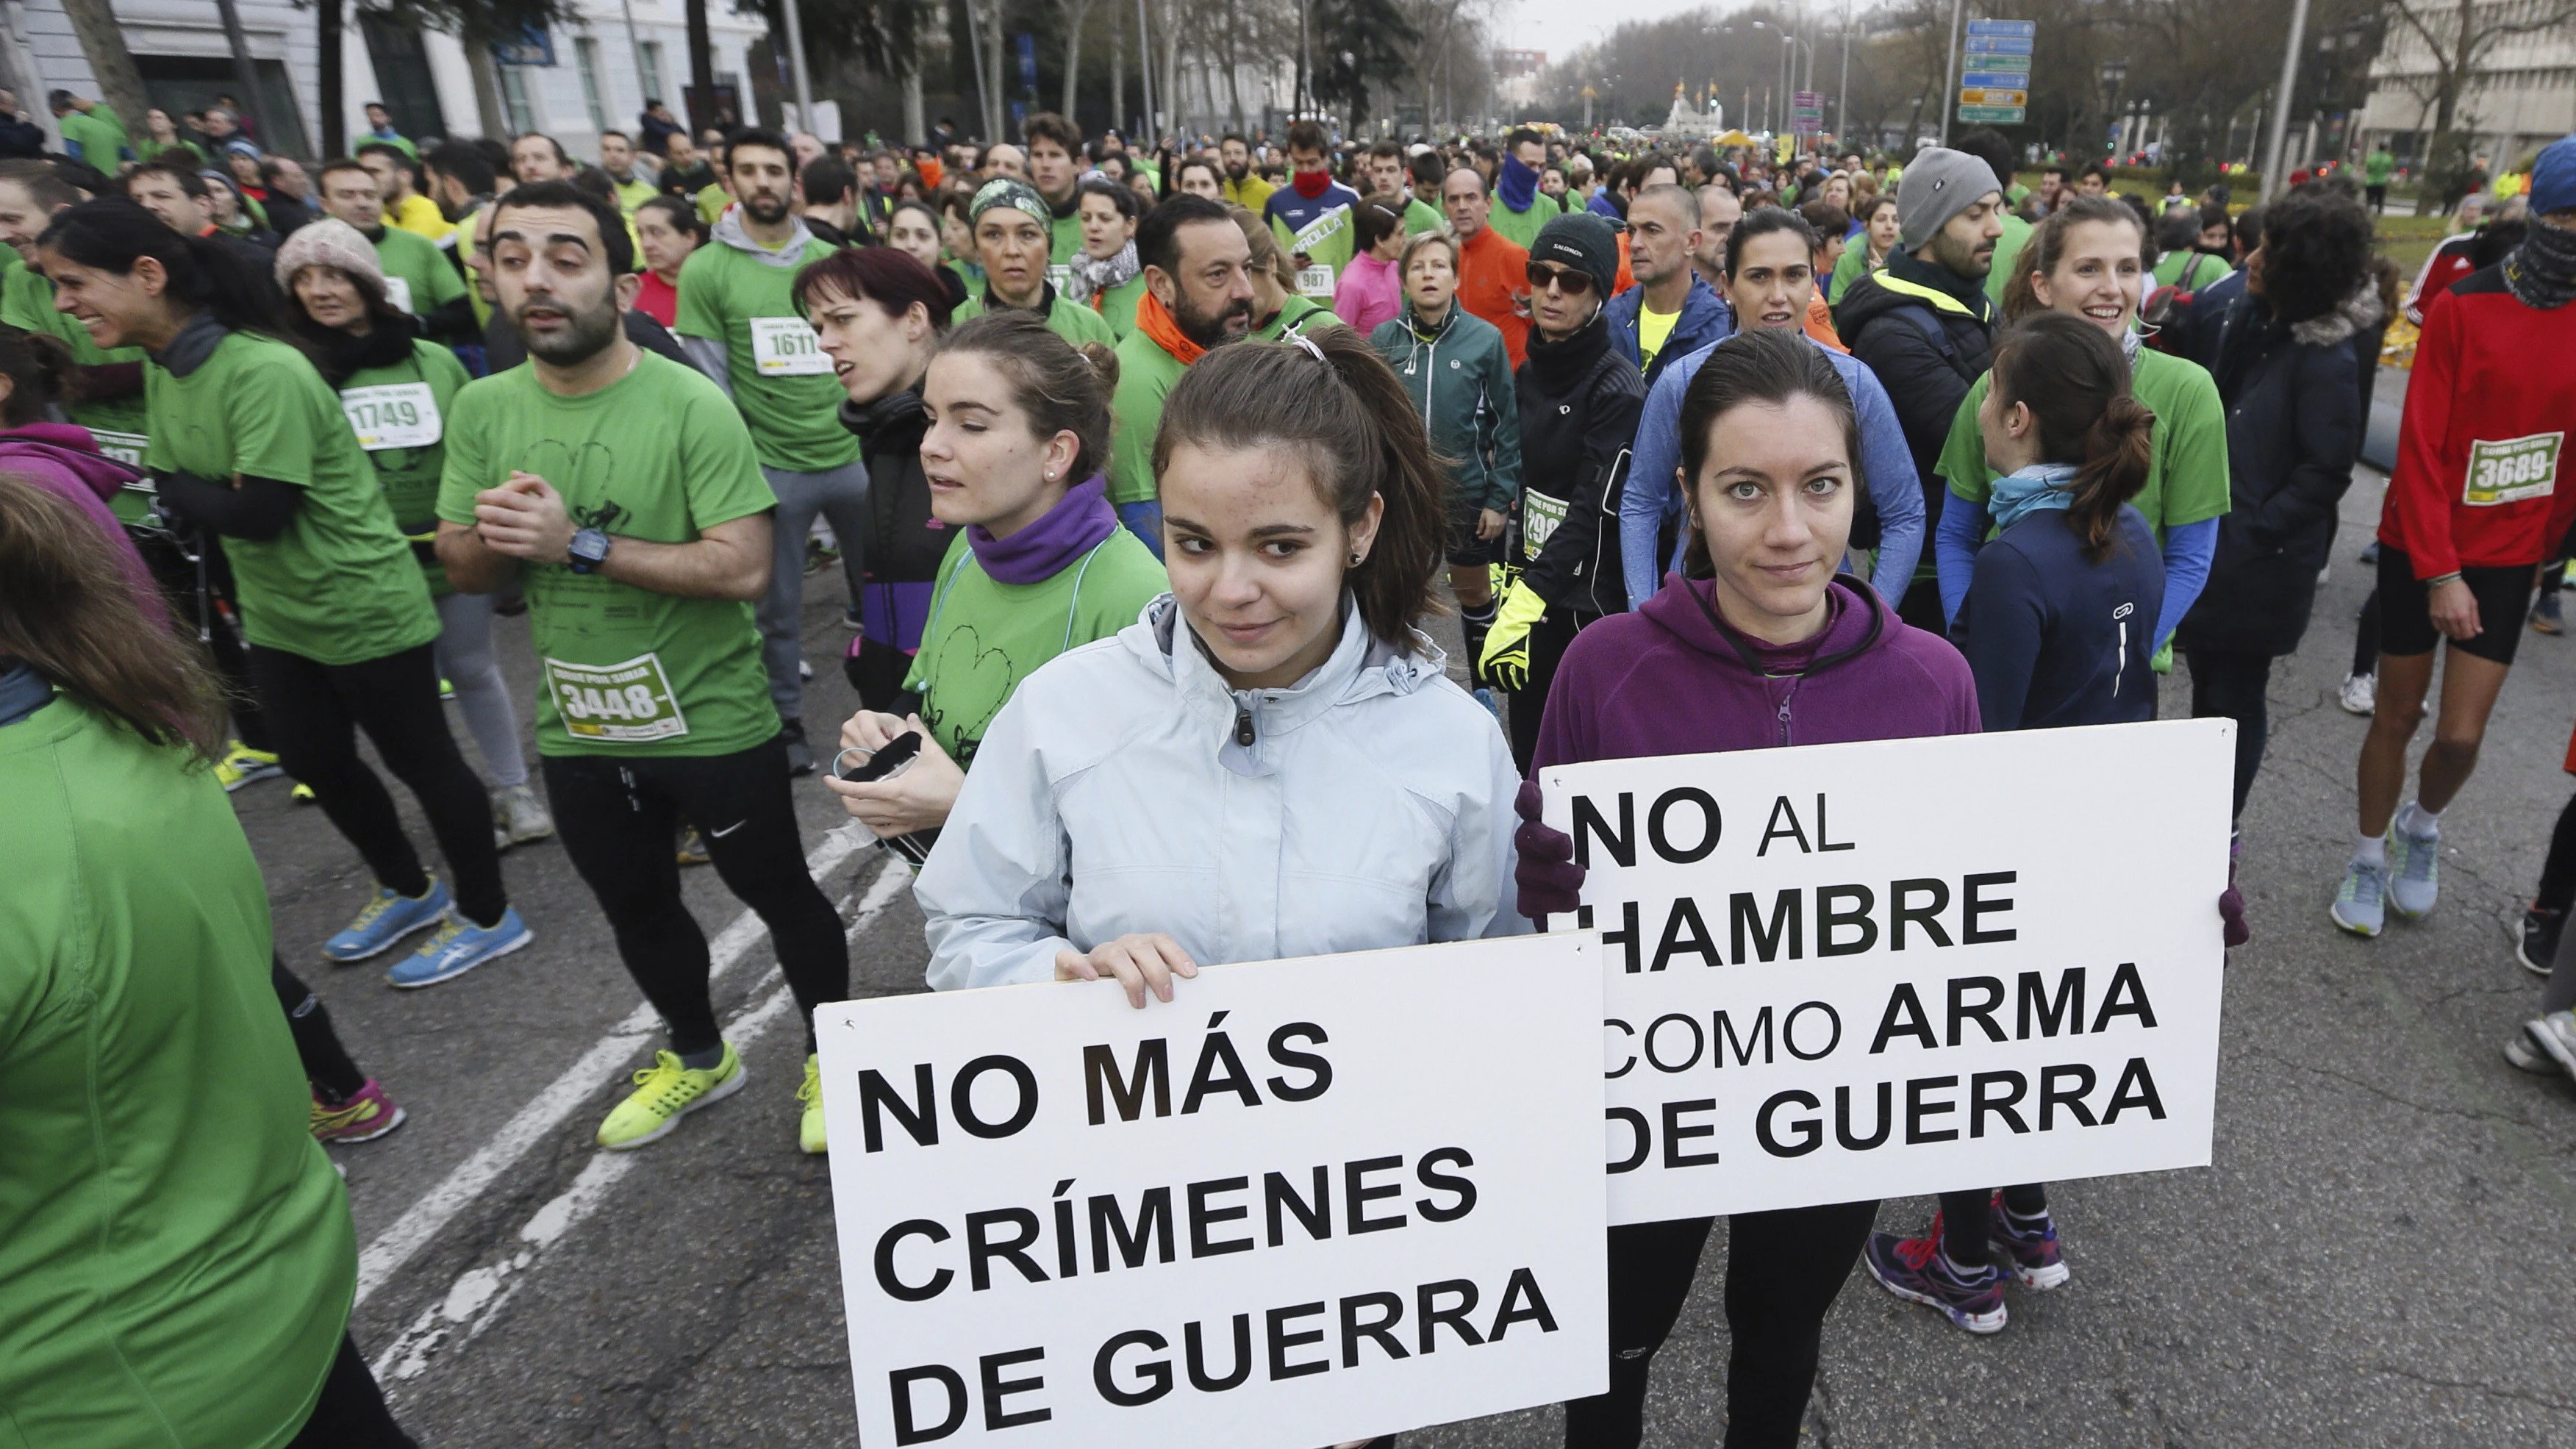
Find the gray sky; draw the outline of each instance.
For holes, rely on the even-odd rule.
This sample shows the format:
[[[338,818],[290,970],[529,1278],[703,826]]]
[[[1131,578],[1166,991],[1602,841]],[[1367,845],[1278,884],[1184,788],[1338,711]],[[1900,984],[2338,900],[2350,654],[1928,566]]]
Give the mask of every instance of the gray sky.
[[[1575,5],[1561,0],[1510,0],[1500,15],[1498,43],[1506,48],[1543,50],[1554,64],[1583,46],[1602,40],[1622,22],[1660,17],[1697,7],[1697,0],[1587,0]],[[1735,8],[1731,0],[1718,0],[1713,8],[1723,11]]]

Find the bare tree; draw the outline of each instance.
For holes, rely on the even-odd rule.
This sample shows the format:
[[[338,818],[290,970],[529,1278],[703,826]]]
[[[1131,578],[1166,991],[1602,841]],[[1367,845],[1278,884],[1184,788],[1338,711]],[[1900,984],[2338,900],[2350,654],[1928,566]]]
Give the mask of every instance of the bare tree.
[[[2512,38],[2576,26],[2576,0],[2526,0],[2522,3],[2500,4],[2466,0],[2437,4],[2429,0],[2387,0],[2392,30],[2399,30],[2423,47],[2430,61],[2428,70],[2391,75],[2426,102],[2432,112],[2430,155],[2435,170],[2465,172],[2467,139],[2455,137],[2463,100],[2475,85],[2487,57],[2499,44]]]
[[[1070,121],[1074,121],[1085,24],[1096,0],[1055,0],[1064,18],[1066,57],[1063,78],[1063,102],[1060,112]]]
[[[103,100],[139,133],[148,104],[147,93],[109,0],[63,0],[63,9],[70,20]],[[101,170],[114,171],[114,157]],[[30,95],[31,103],[41,98]]]

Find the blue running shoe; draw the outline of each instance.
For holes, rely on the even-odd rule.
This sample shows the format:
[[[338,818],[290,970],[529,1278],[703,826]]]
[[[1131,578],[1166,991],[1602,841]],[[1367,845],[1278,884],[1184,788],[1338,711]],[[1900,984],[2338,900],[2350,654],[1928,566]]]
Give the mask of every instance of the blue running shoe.
[[[2035,1226],[2019,1221],[2005,1206],[2000,1192],[1994,1193],[1989,1201],[1989,1256],[2025,1287],[2047,1291],[2070,1280],[2071,1272],[2064,1261],[2053,1219],[2044,1214]]]
[[[321,949],[326,958],[346,965],[383,953],[404,937],[437,923],[452,905],[449,891],[433,877],[428,891],[420,897],[410,899],[382,886],[349,926],[327,940]]]
[[[406,989],[425,987],[455,978],[480,965],[528,945],[534,937],[512,907],[495,925],[482,928],[454,915],[412,955],[395,965],[385,976],[389,985]]]
[[[2388,903],[2403,920],[2420,920],[2430,913],[2437,902],[2440,846],[2438,833],[2430,838],[2415,837],[2402,828],[2392,825],[2385,845],[2389,858]]]
[[[2356,860],[2351,862],[2330,908],[2330,917],[2337,926],[2358,935],[2375,938],[2383,929],[2385,913],[2386,873],[2383,867]]]
[[[1936,1215],[1934,1227],[1922,1238],[1900,1239],[1890,1233],[1873,1233],[1862,1257],[1871,1275],[1896,1297],[1935,1308],[1957,1327],[1979,1335],[1999,1332],[2008,1324],[2004,1296],[2007,1275],[1989,1263],[1970,1280],[1955,1276],[1940,1248],[1940,1220]]]

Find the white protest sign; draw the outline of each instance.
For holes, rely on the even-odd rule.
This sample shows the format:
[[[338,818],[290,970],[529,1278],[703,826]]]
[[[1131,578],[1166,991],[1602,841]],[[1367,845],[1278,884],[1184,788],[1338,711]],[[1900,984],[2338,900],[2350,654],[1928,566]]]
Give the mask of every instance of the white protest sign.
[[[1597,941],[1579,932],[1207,969],[1139,1012],[1113,983],[1030,985],[835,1004],[815,1013],[861,1442],[1031,1445],[1225,1444],[1231,1449],[1307,1449],[1604,1391],[1607,1352],[1597,1033],[1601,996]]]
[[[2226,886],[2233,722],[2193,720],[1597,762],[1542,771],[1548,823],[1573,835],[1587,870],[1582,921],[1602,931],[1611,1222],[1630,1223],[2201,1165],[2210,1161],[2224,957],[2216,901]]]

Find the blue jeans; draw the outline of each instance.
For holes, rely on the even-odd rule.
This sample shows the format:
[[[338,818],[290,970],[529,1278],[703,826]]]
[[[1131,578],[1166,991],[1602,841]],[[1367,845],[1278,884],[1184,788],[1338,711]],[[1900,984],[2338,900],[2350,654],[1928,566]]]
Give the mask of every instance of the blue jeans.
[[[1157,499],[1116,504],[1116,510],[1122,524],[1141,539],[1159,561],[1164,557],[1164,545],[1161,532],[1162,512]]]

